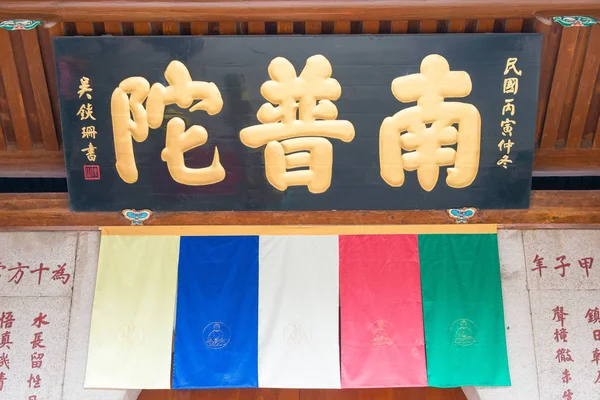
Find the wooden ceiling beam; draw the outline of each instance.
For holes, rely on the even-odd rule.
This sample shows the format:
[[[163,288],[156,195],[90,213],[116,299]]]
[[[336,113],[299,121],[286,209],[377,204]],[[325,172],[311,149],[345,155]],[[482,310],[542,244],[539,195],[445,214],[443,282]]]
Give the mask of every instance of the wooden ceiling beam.
[[[0,19],[40,19],[72,22],[95,21],[126,22],[170,21],[183,22],[197,21],[200,15],[203,21],[316,21],[423,19],[530,18],[536,15],[547,16],[582,15],[600,16],[600,2],[593,0],[422,0],[250,0],[175,0],[171,1],[155,0],[135,0],[127,1],[105,0],[66,0],[52,1],[30,0],[14,0],[0,2]]]
[[[430,211],[329,211],[283,212],[156,212],[145,225],[388,225],[411,224],[449,224],[454,223],[444,210]],[[533,191],[531,195],[531,204],[529,209],[521,210],[481,210],[468,223],[489,223],[498,224],[506,228],[524,229],[557,227],[564,228],[600,226],[600,191]],[[0,194],[0,229],[95,229],[100,226],[130,225],[118,212],[70,212],[67,193],[47,193],[45,194]]]
[[[15,178],[66,178],[66,173],[64,156],[62,151],[47,151],[46,150],[20,151],[14,150],[0,151],[0,177]]]
[[[600,176],[600,149],[537,149],[534,156],[533,176]]]

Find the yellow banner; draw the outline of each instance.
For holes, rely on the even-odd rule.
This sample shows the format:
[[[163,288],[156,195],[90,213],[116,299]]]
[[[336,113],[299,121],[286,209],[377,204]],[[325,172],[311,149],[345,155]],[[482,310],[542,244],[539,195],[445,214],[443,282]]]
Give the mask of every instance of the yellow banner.
[[[179,236],[102,236],[99,261],[91,324],[85,386],[87,388],[142,389],[161,389],[170,387],[172,343],[177,283],[177,273],[179,246]]]

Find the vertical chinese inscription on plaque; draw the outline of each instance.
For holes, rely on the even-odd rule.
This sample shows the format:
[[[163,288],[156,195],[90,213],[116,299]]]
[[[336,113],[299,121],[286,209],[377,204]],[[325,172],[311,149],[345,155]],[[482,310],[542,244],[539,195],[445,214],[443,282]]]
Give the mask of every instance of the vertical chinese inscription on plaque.
[[[80,151],[83,153],[88,162],[83,167],[85,180],[100,180],[100,168],[97,162],[97,147],[95,143],[97,133],[94,121],[96,121],[94,114],[93,104],[91,103],[93,90],[89,77],[81,76],[77,94],[79,99],[83,101],[80,106],[76,115],[78,116],[82,124],[80,133],[83,147]]]
[[[500,125],[502,138],[498,143],[498,149],[503,154],[496,164],[507,170],[509,164],[513,164],[511,157],[511,150],[515,143],[513,139],[514,127],[516,124],[516,110],[515,99],[519,89],[519,79],[522,75],[522,71],[517,68],[517,64],[518,58],[507,58],[504,74],[503,87],[503,92],[505,96],[504,103],[502,110],[502,118]]]

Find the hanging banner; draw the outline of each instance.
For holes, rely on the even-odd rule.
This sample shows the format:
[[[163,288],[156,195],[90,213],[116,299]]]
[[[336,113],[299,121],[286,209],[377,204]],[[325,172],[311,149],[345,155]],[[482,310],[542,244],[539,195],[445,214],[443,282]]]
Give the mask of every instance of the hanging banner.
[[[507,356],[497,236],[489,234],[476,235],[419,235],[419,250],[421,262],[421,278],[427,361],[428,386],[443,387],[474,386],[510,386],[510,379]]]
[[[163,227],[117,227],[104,229],[92,319],[86,382],[89,388],[168,388],[174,308],[176,301],[172,387],[176,389],[265,387],[280,388],[347,388],[433,386],[441,387],[510,385],[505,338],[496,231],[495,226],[391,226],[255,227],[251,226]]]
[[[537,34],[464,34],[456,35],[358,35],[206,37],[54,37],[61,116],[71,207],[74,211],[118,211],[129,209],[214,211],[219,210],[326,210],[445,209],[471,206],[482,209],[528,208],[531,182],[542,36]]]
[[[182,237],[180,246],[175,343],[173,363],[173,389],[244,387],[258,387],[257,368],[258,258],[258,236],[225,237]]]
[[[95,293],[91,322],[85,388],[128,389],[164,389],[170,387],[170,370],[177,276],[177,257],[179,246],[179,236],[104,236],[101,242]]]
[[[354,236],[340,236],[341,341],[342,353],[342,386],[346,388],[427,386],[419,269],[419,255],[416,235],[358,235]]]
[[[259,294],[259,349],[258,353],[259,383],[260,387],[291,388],[340,388],[339,339],[339,291],[338,236],[260,236]]]

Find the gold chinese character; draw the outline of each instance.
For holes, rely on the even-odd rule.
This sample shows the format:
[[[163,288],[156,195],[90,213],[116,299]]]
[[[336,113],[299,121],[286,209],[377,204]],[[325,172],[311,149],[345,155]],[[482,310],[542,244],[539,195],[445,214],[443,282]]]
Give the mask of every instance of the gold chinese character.
[[[506,169],[507,169],[507,163],[513,163],[512,159],[511,161],[508,155],[503,155],[501,159],[497,161],[497,165],[501,166]]]
[[[132,138],[139,142],[143,142],[148,136],[148,129],[147,114],[144,108],[143,103],[147,96],[150,89],[150,86],[147,80],[141,77],[131,77],[122,81],[119,85],[113,92],[111,100],[111,111],[113,130],[116,161],[116,167],[119,175],[126,183],[133,183],[137,181],[138,175],[133,148]]]
[[[506,99],[505,102],[505,104],[502,109],[502,113],[503,117],[507,112],[510,112],[510,116],[514,116],[515,112],[515,106],[512,102],[515,100],[513,99]]]
[[[402,110],[391,117],[386,117],[381,126],[379,144],[381,176],[389,185],[397,187],[404,184],[404,170],[411,171],[417,170],[418,181],[424,190],[431,191],[437,183],[440,166],[454,166],[447,169],[446,183],[452,188],[463,188],[470,185],[477,176],[480,153],[481,119],[478,109],[471,104],[456,102],[444,102],[445,97],[466,97],[471,92],[472,86],[469,74],[464,71],[450,71],[449,65],[446,59],[439,55],[429,55],[421,62],[421,73],[396,78],[392,83],[392,92],[397,99],[404,103],[416,101],[417,105]],[[441,146],[457,144],[457,150]],[[402,155],[402,149],[409,151]],[[452,124],[458,124],[458,130]]]
[[[507,61],[504,73],[504,75],[506,75],[512,70],[516,75],[520,76],[522,75],[522,71],[516,68],[516,64],[518,60],[518,58],[514,57],[516,58],[508,58]]]
[[[221,164],[217,147],[215,149],[212,163],[209,167],[199,168],[190,168],[185,165],[184,156],[185,152],[206,143],[208,139],[208,133],[204,127],[197,125],[193,125],[186,130],[185,123],[181,118],[175,117],[170,120],[167,125],[166,147],[162,150],[161,155],[162,160],[167,162],[168,170],[175,181],[183,184],[196,186],[213,184],[222,181],[225,177],[226,173],[224,168]]]
[[[222,108],[223,103],[220,92],[214,83],[192,81],[188,69],[180,61],[172,61],[166,69],[164,74],[169,86],[165,87],[157,82],[150,88],[148,81],[140,77],[126,78],[113,93],[111,101],[111,110],[115,140],[116,166],[120,176],[126,183],[135,183],[139,177],[135,161],[132,138],[141,143],[147,138],[149,127],[158,128],[163,124],[165,105],[175,104],[190,111],[204,110],[211,115],[217,114]],[[194,125],[186,130],[184,121],[176,116],[167,125],[166,145],[161,154],[162,160],[166,162],[170,173],[175,181],[188,185],[207,185],[222,181],[225,177],[225,170],[220,162],[218,151],[216,147],[211,166],[197,169],[189,168],[185,165],[183,154],[187,151],[202,145],[208,140],[208,133],[202,126]],[[146,109],[142,105],[147,96]],[[193,106],[194,100],[201,100]]]
[[[163,122],[165,105],[176,104],[182,108],[187,109],[191,112],[199,110],[204,110],[210,115],[218,114],[222,110],[223,103],[220,92],[214,83],[208,82],[192,81],[189,71],[184,64],[178,61],[172,61],[166,69],[164,75],[170,86],[166,87],[159,83],[153,84],[150,90],[146,106],[148,114],[148,125],[152,128],[159,128]],[[193,100],[201,100],[198,102],[192,106]]]
[[[306,185],[311,193],[323,193],[328,189],[331,183],[333,159],[333,151],[331,142],[325,138],[339,139],[346,143],[352,141],[355,135],[354,126],[347,120],[336,120],[338,112],[336,106],[331,102],[341,97],[341,87],[337,80],[331,78],[332,68],[328,60],[322,55],[314,55],[308,59],[302,72],[298,76],[294,67],[287,59],[280,57],[273,59],[268,68],[270,79],[261,86],[261,95],[271,103],[264,103],[258,111],[257,118],[262,124],[241,129],[240,140],[248,147],[257,148],[266,144],[265,153],[265,166],[267,180],[276,188],[282,191],[291,186]],[[300,167],[309,167],[305,169],[291,171],[286,170]]]
[[[518,92],[518,78],[505,78],[504,81],[503,89],[503,93],[510,94],[517,94]]]
[[[512,137],[513,127],[512,125],[516,124],[516,121],[507,118],[503,121],[501,121],[502,135],[505,136],[509,135],[508,136]]]
[[[81,130],[82,138],[85,139],[90,138],[95,139],[97,133],[95,129],[95,126],[85,126],[87,127],[82,127],[82,132]]]
[[[91,142],[90,142],[88,146],[80,151],[86,153],[86,156],[89,161],[96,161],[96,151],[97,147],[93,146]]]
[[[514,143],[511,139],[506,140],[502,139],[498,144],[499,150],[502,151],[505,149],[507,154],[510,154],[511,148],[513,147]]]
[[[80,80],[80,84],[78,94],[80,99],[85,93],[87,99],[92,99],[90,92],[92,92],[92,89],[89,84],[89,78],[88,78],[84,76]]]
[[[96,120],[96,119],[93,115],[93,108],[92,104],[88,103],[86,104],[82,104],[79,110],[76,115],[80,116],[80,120],[85,120],[89,119]]]

